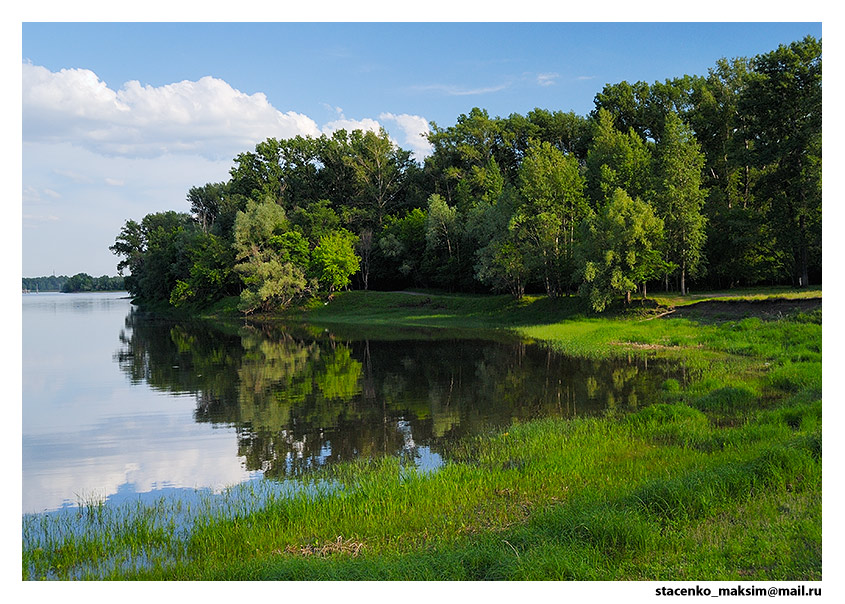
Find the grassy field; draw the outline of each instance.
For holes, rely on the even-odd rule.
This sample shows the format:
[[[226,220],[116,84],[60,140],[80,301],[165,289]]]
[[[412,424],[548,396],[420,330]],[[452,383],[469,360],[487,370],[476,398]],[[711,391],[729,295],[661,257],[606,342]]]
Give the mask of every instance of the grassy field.
[[[448,451],[449,462],[435,473],[421,473],[390,459],[344,464],[314,476],[297,495],[238,501],[233,510],[199,512],[188,531],[174,530],[166,503],[139,511],[108,511],[92,503],[78,513],[90,531],[65,531],[33,522],[23,550],[23,578],[382,580],[817,580],[821,578],[821,309],[802,308],[776,315],[679,317],[653,306],[601,319],[583,312],[577,301],[420,293],[345,292],[330,302],[287,314],[286,319],[335,325],[358,324],[377,330],[393,326],[512,331],[571,354],[597,358],[636,355],[676,360],[688,374],[687,387],[668,379],[659,397],[632,414],[570,420],[539,420],[465,440]],[[779,298],[806,296],[778,290],[752,295]]]

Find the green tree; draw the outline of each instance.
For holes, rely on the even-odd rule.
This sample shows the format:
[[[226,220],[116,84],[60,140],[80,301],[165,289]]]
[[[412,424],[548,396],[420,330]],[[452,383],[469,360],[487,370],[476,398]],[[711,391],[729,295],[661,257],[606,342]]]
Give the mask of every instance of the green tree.
[[[482,201],[472,208],[467,219],[467,230],[477,245],[474,273],[477,280],[495,291],[506,291],[518,299],[524,295],[526,286],[532,275],[531,245],[526,239],[515,216],[523,202],[515,188],[507,187],[497,199],[489,201]]]
[[[409,152],[395,145],[383,129],[378,132],[355,130],[347,134],[344,130],[334,134],[326,149],[339,156],[344,169],[336,172],[351,182],[350,197],[345,199],[347,224],[358,234],[357,247],[361,264],[360,275],[363,288],[368,289],[374,250],[378,249],[376,238],[384,223],[385,218],[403,205],[407,182],[407,176],[414,163]]]
[[[751,162],[754,143],[749,127],[749,116],[740,110],[739,103],[751,76],[751,62],[744,57],[730,60],[720,59],[708,72],[708,77],[695,79],[692,100],[696,110],[688,111],[685,117],[692,128],[705,156],[704,184],[708,191],[703,210],[707,219],[707,238],[703,255],[711,260],[707,274],[719,287],[723,283],[733,286],[740,283],[751,285],[770,278],[777,278],[780,264],[772,231],[766,223],[767,205],[765,198],[753,195],[761,171]]]
[[[234,159],[235,165],[230,171],[229,193],[257,201],[270,199],[279,204],[288,211],[299,205],[304,205],[309,201],[325,197],[320,194],[318,172],[320,142],[310,137],[299,136],[289,139],[281,139],[269,138],[257,144],[254,152],[241,153]]]
[[[650,134],[647,117],[646,106],[650,92],[650,86],[645,82],[640,81],[633,84],[623,81],[616,84],[608,84],[594,97],[595,108],[591,118],[601,120],[599,115],[603,110],[612,116],[618,128],[623,132],[633,131],[643,139]]]
[[[327,287],[331,297],[336,290],[347,287],[350,282],[350,277],[360,269],[360,259],[355,253],[355,246],[356,236],[344,229],[338,229],[320,237],[319,243],[313,252],[313,264],[321,284]]]
[[[415,208],[401,217],[395,216],[388,216],[383,227],[378,244],[382,254],[399,276],[410,281],[411,285],[418,286],[423,284],[422,267],[423,263],[422,252],[426,247],[426,229],[427,217],[425,211],[419,208]]]
[[[193,187],[188,191],[187,200],[190,204],[192,213],[204,232],[208,232],[212,227],[220,212],[223,198],[225,194],[226,183],[208,183],[201,187]]]
[[[704,157],[690,128],[674,112],[666,116],[664,133],[657,147],[656,176],[657,183],[656,206],[665,226],[665,260],[679,270],[681,295],[686,295],[686,278],[688,274],[696,274],[702,267],[702,251],[706,237],[705,226],[706,220],[702,212],[705,195],[702,185],[702,172],[704,165]]]
[[[62,287],[61,292],[70,293],[90,291],[94,291],[95,287],[94,280],[91,276],[86,273],[78,273],[69,278]]]
[[[491,118],[486,110],[473,108],[470,112],[459,116],[454,126],[445,129],[432,122],[428,139],[433,147],[432,155],[426,158],[426,170],[434,180],[435,192],[444,197],[447,203],[456,207],[463,211],[483,195],[483,190],[478,189],[479,183],[484,183],[486,179],[481,173],[489,166],[491,160],[496,160],[497,166],[508,166],[510,162],[504,149],[509,146],[503,143],[503,125],[501,120]]]
[[[522,209],[523,217],[520,221],[532,233],[531,237],[535,242],[535,257],[541,260],[541,274],[548,296],[559,296],[571,283],[574,271],[574,250],[577,228],[589,208],[584,194],[585,182],[577,159],[571,155],[567,156],[547,142],[531,141],[519,171],[519,189],[525,203]]]
[[[780,248],[791,256],[793,283],[800,286],[808,286],[811,263],[820,268],[821,230],[821,198],[822,48],[821,41],[809,36],[802,40],[756,57],[753,61],[754,71],[740,101],[740,110],[750,117],[749,128],[753,137],[753,161],[762,172],[756,187],[756,194],[769,202],[768,219]]]
[[[136,299],[149,302],[167,302],[178,280],[187,278],[190,270],[190,259],[187,251],[198,230],[197,225],[189,214],[172,211],[147,214],[140,223],[131,220],[127,221],[117,237],[114,245],[109,248],[113,253],[124,258],[118,264],[118,270],[121,275],[128,268],[132,273],[124,279],[127,289]]]
[[[598,204],[611,195],[616,188],[623,188],[630,196],[648,200],[652,194],[652,153],[646,142],[631,128],[625,135],[617,129],[612,114],[600,108],[595,117],[593,140],[586,158],[587,178],[587,190],[594,204]]]
[[[663,234],[663,222],[654,212],[650,205],[638,199],[633,199],[621,189],[617,188],[607,202],[601,206],[597,212],[592,212],[582,224],[582,238],[578,250],[580,271],[583,281],[578,292],[596,312],[602,312],[617,296],[625,296],[626,303],[630,303],[630,296],[637,286],[656,276],[662,267],[660,251]]]
[[[235,222],[235,244],[236,262],[235,269],[241,276],[246,287],[241,293],[239,308],[247,314],[259,309],[266,311],[287,306],[308,289],[305,268],[294,263],[290,258],[290,251],[285,249],[285,234],[291,229],[284,210],[270,199],[260,202],[249,201],[245,212],[239,212]]]
[[[177,307],[190,303],[206,306],[228,295],[238,295],[242,284],[239,276],[234,270],[234,248],[223,239],[211,233],[202,233],[194,238],[187,253],[191,262],[188,279],[179,279],[170,294],[170,304]]]

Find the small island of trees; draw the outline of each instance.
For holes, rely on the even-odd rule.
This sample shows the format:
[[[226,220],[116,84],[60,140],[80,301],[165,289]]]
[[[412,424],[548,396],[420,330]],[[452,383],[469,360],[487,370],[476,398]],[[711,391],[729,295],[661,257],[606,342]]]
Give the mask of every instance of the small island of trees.
[[[203,308],[227,296],[239,296],[242,312],[269,311],[352,286],[363,289],[433,288],[464,292],[544,293],[551,297],[579,294],[595,312],[655,287],[686,293],[690,285],[721,288],[788,283],[801,287],[821,281],[821,41],[809,37],[753,58],[722,59],[703,76],[682,76],[649,85],[645,82],[609,84],[595,97],[595,108],[588,116],[542,109],[495,118],[479,107],[459,116],[454,127],[431,126],[432,153],[421,163],[391,141],[385,131],[339,131],[318,137],[270,138],[236,157],[228,181],[192,187],[186,196],[191,212],[164,211],[126,222],[110,249],[121,258],[118,267],[129,292],[140,302]]]

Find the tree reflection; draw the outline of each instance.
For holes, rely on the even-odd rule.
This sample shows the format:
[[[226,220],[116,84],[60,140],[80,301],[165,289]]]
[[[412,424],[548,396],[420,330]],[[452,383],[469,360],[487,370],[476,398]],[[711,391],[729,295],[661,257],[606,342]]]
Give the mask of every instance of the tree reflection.
[[[420,445],[445,455],[445,444],[459,437],[539,417],[577,415],[636,408],[669,375],[669,368],[653,363],[647,372],[642,362],[611,363],[563,357],[551,351],[519,342],[438,339],[374,340],[351,337],[342,340],[325,331],[287,326],[245,325],[221,329],[206,322],[171,322],[133,310],[127,317],[115,360],[133,383],[145,382],[161,392],[196,395],[195,421],[235,427],[239,451],[248,470],[261,470],[269,477],[297,476],[322,465],[355,458],[388,455],[413,456]]]

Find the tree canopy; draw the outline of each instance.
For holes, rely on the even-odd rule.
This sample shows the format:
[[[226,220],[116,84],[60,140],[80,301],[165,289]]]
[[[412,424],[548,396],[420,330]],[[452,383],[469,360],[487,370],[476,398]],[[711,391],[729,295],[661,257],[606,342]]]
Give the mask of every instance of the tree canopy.
[[[596,310],[650,282],[685,293],[691,282],[697,287],[752,286],[759,283],[790,283],[804,286],[821,281],[821,41],[809,37],[752,58],[721,59],[703,75],[676,74],[662,81],[607,84],[597,95],[590,115],[540,108],[499,118],[476,106],[450,126],[430,125],[431,154],[419,163],[383,131],[342,130],[317,137],[269,138],[234,158],[228,181],[190,187],[184,211],[159,212],[125,222],[112,247],[127,289],[139,302],[205,306],[227,296],[239,296],[243,311],[272,310],[310,296],[330,296],[342,288],[385,289],[423,287],[470,292],[506,291],[517,297],[531,291],[561,297],[581,291]]]

